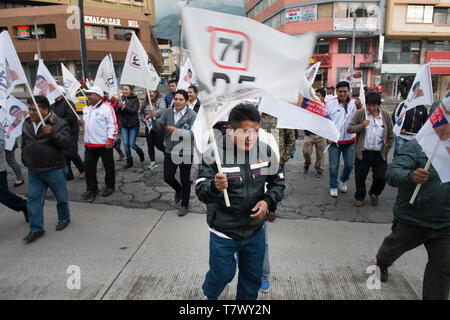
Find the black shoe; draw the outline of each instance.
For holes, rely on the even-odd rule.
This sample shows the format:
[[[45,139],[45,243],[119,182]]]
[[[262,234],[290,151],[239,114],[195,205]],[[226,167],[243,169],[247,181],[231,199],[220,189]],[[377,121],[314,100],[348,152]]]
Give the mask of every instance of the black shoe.
[[[128,158],[130,159],[126,159],[127,163],[123,168],[123,169],[127,169],[133,167],[133,158]]]
[[[303,174],[308,174],[309,168],[309,166],[304,166]]]
[[[176,192],[175,197],[175,204],[178,204],[181,200],[181,192]]]
[[[92,202],[95,200],[97,193],[98,195],[99,190],[95,190],[97,191],[87,191],[82,194],[82,199],[87,201]]]
[[[139,156],[140,160],[140,162],[144,162],[145,158],[144,153],[141,149],[141,151],[137,152]]]
[[[56,231],[60,231],[66,228],[69,223],[70,223],[70,219],[69,219],[65,221],[58,221],[56,228]]]
[[[107,197],[113,194],[115,190],[114,188],[110,188],[106,187],[103,192],[102,196],[105,197]]]
[[[323,173],[320,171],[319,170],[316,174],[317,179],[318,178],[322,178],[323,177]]]
[[[26,206],[25,209],[23,211],[24,216],[26,223],[29,223],[28,215],[28,211]]]
[[[34,241],[40,237],[44,235],[45,231],[43,229],[42,231],[36,232],[32,232],[30,231],[28,235],[24,238],[22,239],[27,242],[25,243],[30,243]]]
[[[381,282],[386,283],[388,280],[388,269],[386,268],[381,268],[380,266],[380,280]]]
[[[188,212],[188,207],[184,207],[182,206],[179,210],[178,214],[180,217],[186,215]]]

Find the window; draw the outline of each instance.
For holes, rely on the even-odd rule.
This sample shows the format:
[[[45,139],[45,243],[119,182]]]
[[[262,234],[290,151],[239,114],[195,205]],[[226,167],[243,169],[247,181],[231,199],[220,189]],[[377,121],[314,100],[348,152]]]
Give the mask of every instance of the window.
[[[327,39],[320,39],[317,43],[314,50],[314,54],[322,54],[329,53],[329,40]]]
[[[420,41],[400,40],[385,40],[384,44],[383,61],[384,64],[419,64],[420,56]]]
[[[434,11],[434,24],[446,25],[450,25],[450,8],[435,8]]]
[[[164,71],[165,73],[169,73],[170,71],[170,70],[169,66],[164,66]]]
[[[356,39],[355,40],[355,53],[366,54],[370,53],[371,52],[370,47],[370,39],[366,38],[358,38]],[[342,39],[338,39],[338,53],[351,53],[352,51],[352,38],[348,38]]]
[[[356,17],[367,18],[374,18],[378,16],[378,6],[377,2],[335,2],[334,11],[334,18],[349,18],[353,17],[353,13],[355,11]]]
[[[86,39],[97,40],[108,40],[108,27],[102,26],[97,26],[85,25],[85,33]]]
[[[274,28],[278,28],[281,24],[281,15],[279,12],[278,14],[273,17],[272,16],[271,22],[271,26]]]
[[[56,38],[56,29],[54,24],[48,24],[44,25],[37,25],[37,33],[40,39],[52,39]],[[20,39],[28,39],[32,38],[34,39],[36,34],[35,30],[34,25],[30,25],[26,26],[20,26],[14,27],[17,33],[17,37]]]
[[[117,40],[130,41],[132,36],[132,32],[135,31],[137,36],[139,37],[138,30],[133,29],[121,28],[115,27],[114,30],[114,39]]]
[[[407,10],[407,17],[406,21],[409,23],[432,23],[433,21],[433,6],[415,5],[408,5]]]
[[[450,41],[448,40],[444,40],[446,41],[428,41],[427,46],[427,51],[450,51]]]

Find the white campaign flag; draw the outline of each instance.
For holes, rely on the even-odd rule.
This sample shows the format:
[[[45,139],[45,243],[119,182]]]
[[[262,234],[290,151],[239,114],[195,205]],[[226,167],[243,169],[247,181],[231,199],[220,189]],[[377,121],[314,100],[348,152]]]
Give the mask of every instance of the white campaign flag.
[[[67,97],[73,102],[76,103],[78,100],[76,96],[76,92],[81,88],[81,84],[80,83],[73,75],[64,65],[65,64],[61,63],[62,74],[63,78],[64,89]]]
[[[433,96],[431,76],[430,68],[429,64],[425,64],[421,66],[415,78],[408,95],[405,101],[405,107],[403,108],[398,120],[395,124],[393,129],[394,133],[398,136],[402,128],[405,117],[405,113],[409,110],[419,105],[431,105],[433,102]]]
[[[450,181],[450,90],[444,98],[441,103],[429,118],[428,120],[418,133],[416,137],[417,141],[421,146],[424,151],[438,173],[443,184]]]
[[[105,92],[109,94],[109,97],[113,97],[117,90],[117,82],[114,82],[115,78],[114,70],[111,59],[110,55],[106,55],[103,59],[99,65],[94,83],[94,86],[101,88]]]
[[[0,118],[1,130],[4,130],[5,136],[5,149],[9,151],[13,149],[15,142],[16,138],[22,134],[22,126],[24,121],[28,116],[28,106],[27,106],[13,96],[11,96],[7,99],[5,107],[2,106],[0,114]]]
[[[190,59],[189,57],[181,70],[180,74],[180,78],[177,85],[177,89],[187,90],[189,86],[193,85],[198,86],[197,84],[196,75]]]
[[[40,58],[37,73],[35,83],[34,91],[34,95],[42,95],[46,96],[50,104],[54,103],[56,98],[62,95],[63,93],[59,88],[56,82],[45,65],[42,59]]]
[[[118,94],[118,83],[116,75],[113,61],[112,56],[113,55],[109,54],[110,60],[111,71],[112,81],[112,86],[109,97],[110,97],[111,100],[114,95],[115,97],[116,91]]]
[[[152,90],[156,90],[159,83],[160,79],[149,59],[148,55],[134,32],[133,34],[129,46],[120,81],[121,84],[126,84],[138,86]]]
[[[244,84],[264,90],[267,94],[286,101],[297,102],[298,85],[302,76],[303,77],[315,44],[315,35],[311,33],[295,38],[251,19],[239,16],[188,7],[183,7],[182,17],[191,60],[196,72],[196,77],[201,91],[213,92],[216,85],[221,84]]]
[[[320,66],[321,62],[318,62],[316,63],[308,69],[306,70],[305,75],[306,79],[311,86],[313,85],[315,79]]]
[[[0,33],[0,105],[6,105],[6,100],[13,90],[16,85],[23,84],[27,83],[27,79],[24,72],[8,31],[5,30]]]

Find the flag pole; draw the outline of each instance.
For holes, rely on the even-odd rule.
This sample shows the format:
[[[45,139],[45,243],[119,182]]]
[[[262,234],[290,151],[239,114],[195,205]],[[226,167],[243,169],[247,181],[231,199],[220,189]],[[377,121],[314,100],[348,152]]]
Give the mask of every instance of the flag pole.
[[[74,110],[72,106],[68,100],[65,94],[63,92],[62,94],[65,100],[69,106],[71,110],[72,110],[78,119],[79,121],[80,119],[80,118],[76,111],[77,110]]]
[[[45,126],[45,124],[42,116],[38,106],[35,100],[34,95],[31,90],[30,86],[29,86],[28,82],[25,82],[25,86],[26,86],[31,96],[33,102],[36,107],[38,113],[41,121],[42,122],[42,126]]]
[[[429,170],[431,165],[431,161],[437,151],[437,149],[439,145],[439,140],[431,156],[428,160],[426,164],[424,169],[428,171]],[[410,204],[411,206],[414,202],[417,196],[422,185],[423,184],[417,184],[413,194],[410,200]]]

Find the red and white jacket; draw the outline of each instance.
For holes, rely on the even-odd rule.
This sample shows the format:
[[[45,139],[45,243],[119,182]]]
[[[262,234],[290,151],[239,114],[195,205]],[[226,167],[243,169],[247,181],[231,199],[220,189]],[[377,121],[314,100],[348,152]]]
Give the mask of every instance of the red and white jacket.
[[[327,100],[326,106],[327,114],[335,124],[340,133],[339,144],[348,144],[354,142],[356,139],[356,134],[352,133],[352,134],[347,133],[347,129],[353,117],[357,110],[361,108],[356,106],[354,98],[350,99],[347,106],[347,112],[345,112],[344,105],[339,102],[337,97]]]
[[[100,101],[97,105],[93,106],[88,105],[83,109],[84,131],[84,144],[88,147],[105,147],[107,142],[109,141],[114,143],[118,130],[118,124],[114,110],[110,104]]]

